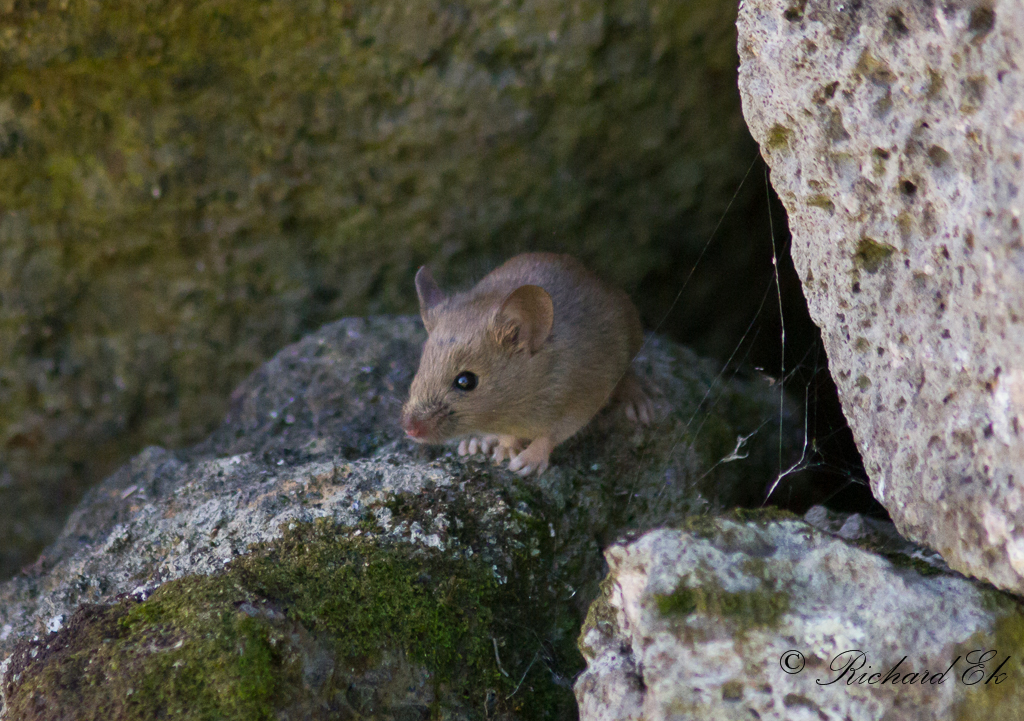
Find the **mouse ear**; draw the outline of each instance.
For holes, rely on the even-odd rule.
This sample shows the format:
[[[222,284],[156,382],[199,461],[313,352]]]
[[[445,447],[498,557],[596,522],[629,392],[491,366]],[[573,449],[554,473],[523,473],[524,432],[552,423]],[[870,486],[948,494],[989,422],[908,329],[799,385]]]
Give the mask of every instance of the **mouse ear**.
[[[432,309],[444,300],[444,295],[436,283],[430,271],[426,266],[422,266],[418,271],[415,277],[415,284],[419,301],[421,317],[428,333],[432,330],[434,324],[432,318]]]
[[[492,325],[492,332],[498,344],[510,350],[526,349],[532,354],[540,349],[551,333],[553,322],[553,304],[550,295],[541,287],[534,285],[524,285],[509,294],[503,301]]]

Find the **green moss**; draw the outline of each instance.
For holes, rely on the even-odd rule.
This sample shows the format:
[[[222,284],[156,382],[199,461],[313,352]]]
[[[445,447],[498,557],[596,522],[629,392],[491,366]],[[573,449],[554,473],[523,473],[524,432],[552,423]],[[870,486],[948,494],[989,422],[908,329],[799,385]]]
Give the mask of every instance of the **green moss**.
[[[788,147],[791,138],[793,134],[792,130],[780,124],[777,123],[769,129],[766,146],[771,150],[779,150]]]
[[[411,660],[426,667],[437,684],[471,706],[483,700],[486,689],[498,690],[502,706],[523,714],[524,718],[561,718],[573,704],[572,694],[555,683],[546,664],[574,673],[579,663],[572,641],[580,620],[551,593],[545,565],[551,561],[549,555],[530,553],[538,537],[528,529],[501,542],[502,547],[519,549],[511,567],[497,567],[480,552],[468,557],[402,544],[381,546],[382,540],[340,536],[331,524],[321,522],[292,529],[282,538],[231,565],[244,587],[288,608],[288,615],[315,634],[324,634],[333,639],[339,663],[358,670],[376,664],[383,649],[401,649]],[[422,512],[430,507],[429,493],[416,497],[403,496],[389,500],[396,520],[423,520]],[[482,545],[476,511],[459,514],[463,538],[478,548]],[[504,700],[529,670],[528,685],[509,702]],[[543,651],[547,664],[533,663]],[[496,658],[495,643],[500,647],[501,668]],[[543,616],[536,615],[538,605],[548,610]],[[536,641],[547,638],[546,652]]]
[[[665,594],[656,596],[656,603],[660,613],[664,615],[677,615],[684,616],[696,612],[698,609],[697,601],[698,597],[687,587],[680,585],[670,594]]]
[[[855,69],[856,71],[876,84],[884,86],[890,85],[896,80],[896,76],[885,62],[874,57],[869,50],[865,49],[859,58]]]
[[[730,510],[726,517],[741,523],[756,523],[760,525],[781,521],[799,520],[801,518],[791,511],[774,506],[767,506],[759,508],[738,508]]]
[[[498,708],[531,719],[567,719],[574,704],[571,691],[555,682],[551,667],[571,677],[580,665],[571,641],[579,622],[544,591],[546,575],[517,565],[498,571],[481,553],[467,558],[405,543],[390,544],[323,521],[294,527],[278,540],[256,546],[251,554],[235,560],[219,576],[186,578],[167,583],[141,604],[129,598],[70,624],[64,632],[66,651],[33,655],[28,647],[18,652],[21,680],[10,706],[16,718],[51,719],[73,703],[91,711],[86,717],[135,720],[174,717],[193,719],[271,719],[311,692],[337,714],[349,709],[346,691],[364,674],[397,656],[428,670],[435,697],[431,718],[440,718],[445,709],[481,707],[490,692]],[[310,692],[306,669],[319,648],[333,659],[329,676]],[[20,717],[17,712],[37,707],[43,698],[44,711]]]
[[[246,589],[289,608],[289,616],[314,633],[323,633],[334,639],[341,663],[358,667],[375,664],[384,648],[403,648],[413,661],[424,664],[440,681],[471,681],[484,685],[497,681],[492,649],[486,630],[494,621],[488,603],[497,596],[498,585],[490,569],[464,559],[445,559],[438,553],[409,554],[402,548],[385,548],[358,538],[341,540],[328,524],[315,524],[258,549],[256,553],[239,560],[232,569]]]
[[[744,685],[742,681],[736,680],[735,679],[726,682],[722,685],[721,690],[722,699],[726,701],[738,701],[742,699],[744,692]]]
[[[614,635],[617,630],[616,612],[609,602],[609,596],[612,588],[616,582],[613,576],[608,575],[601,582],[599,595],[589,606],[586,618],[582,626],[577,639],[577,645],[580,651],[585,657],[593,659],[597,655],[595,650],[585,641],[590,630],[597,628],[607,635]]]
[[[705,514],[694,514],[685,518],[681,525],[681,529],[702,539],[713,539],[720,533],[721,529],[720,522],[716,516]]]
[[[821,208],[826,211],[830,215],[834,214],[835,207],[833,202],[827,195],[821,194],[816,194],[809,197],[806,202],[809,206]]]
[[[765,588],[749,591],[730,592],[721,587],[710,572],[700,573],[700,582],[690,587],[684,579],[672,593],[654,596],[658,611],[667,616],[684,616],[696,613],[718,617],[735,623],[741,630],[776,625],[789,608],[789,598],[786,593]]]
[[[55,642],[45,647],[39,663],[30,663],[20,671],[24,679],[7,707],[13,718],[34,719],[64,718],[68,708],[76,709],[76,718],[149,719],[168,717],[217,720],[272,719],[272,709],[283,701],[282,692],[288,685],[297,683],[297,666],[280,653],[285,634],[239,610],[236,605],[249,598],[224,578],[191,578],[165,585],[142,605],[128,599],[108,608],[90,607],[76,615],[69,624],[65,644]]]
[[[883,148],[877,147],[873,149],[871,159],[874,176],[883,176],[886,170],[886,164],[891,155],[889,151]]]
[[[905,240],[909,238],[913,229],[914,223],[914,218],[910,213],[903,211],[896,216],[896,225],[900,233],[901,238]]]
[[[945,88],[945,81],[942,75],[930,67],[928,70],[929,82],[926,91],[926,97],[930,100],[938,99]]]
[[[892,246],[865,236],[858,243],[854,255],[855,267],[862,268],[869,273],[876,273],[897,249]]]
[[[886,550],[883,546],[872,544],[858,544],[874,553],[882,556],[895,566],[913,569],[919,575],[924,577],[938,575],[942,575],[948,572],[921,559],[910,556],[904,553],[894,552],[890,550]]]
[[[1020,661],[1024,656],[1024,610],[1019,599],[991,589],[985,589],[985,604],[998,616],[990,633],[978,634],[956,650],[952,656],[965,655],[976,650],[995,650],[996,654],[985,666],[985,674],[978,683],[964,686],[966,692],[956,707],[953,717],[959,721],[1014,721],[1020,718],[1021,708],[1024,708],[1024,687],[1020,682]],[[1009,660],[998,672],[1007,674],[998,684],[993,676],[998,665],[1009,656]],[[962,661],[957,667],[962,675],[966,669],[966,663]]]
[[[783,521],[799,520],[801,518],[790,511],[769,505],[764,507],[752,508],[739,507],[733,508],[720,515],[714,515],[703,513],[697,513],[687,516],[679,525],[680,529],[703,539],[714,539],[725,533],[731,533],[733,529],[722,523],[723,520],[743,524],[755,524],[761,526],[772,523]]]

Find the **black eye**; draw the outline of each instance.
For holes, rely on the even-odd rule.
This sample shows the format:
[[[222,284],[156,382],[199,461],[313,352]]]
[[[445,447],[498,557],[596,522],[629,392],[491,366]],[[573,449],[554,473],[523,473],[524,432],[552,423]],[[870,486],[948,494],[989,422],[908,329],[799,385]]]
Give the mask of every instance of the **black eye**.
[[[453,385],[454,388],[465,391],[470,391],[476,388],[478,383],[478,377],[474,373],[467,371],[463,371],[455,378]]]

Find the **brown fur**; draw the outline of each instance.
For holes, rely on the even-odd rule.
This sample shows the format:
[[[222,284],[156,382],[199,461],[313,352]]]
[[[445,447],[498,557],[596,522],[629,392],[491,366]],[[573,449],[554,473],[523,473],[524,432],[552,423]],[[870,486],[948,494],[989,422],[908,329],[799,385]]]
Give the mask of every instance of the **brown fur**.
[[[403,426],[413,419],[430,430],[416,441],[435,442],[466,434],[494,434],[532,441],[545,436],[551,448],[573,434],[603,407],[630,368],[630,362],[642,344],[642,332],[637,312],[626,294],[609,286],[570,256],[533,252],[514,257],[482,279],[472,290],[444,298],[426,271],[416,277],[423,318],[429,334],[403,415]],[[453,381],[461,371],[471,371],[480,378],[477,388],[469,392],[453,388]],[[526,291],[522,286],[538,286],[550,296],[550,303],[537,288]]]

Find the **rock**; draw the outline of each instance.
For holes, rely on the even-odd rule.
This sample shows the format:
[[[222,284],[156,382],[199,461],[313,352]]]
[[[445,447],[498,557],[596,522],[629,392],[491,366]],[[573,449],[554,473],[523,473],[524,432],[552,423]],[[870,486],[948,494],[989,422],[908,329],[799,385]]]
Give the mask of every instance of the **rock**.
[[[786,207],[793,236],[792,251],[813,319],[819,325],[846,416],[865,461],[874,495],[884,504],[902,533],[940,552],[951,567],[1020,593],[1024,586],[1024,348],[1024,237],[1020,228],[1024,181],[1024,5],[1018,2],[866,3],[789,0],[746,0],[739,15],[740,83],[746,119],[772,170],[772,181]]]
[[[802,425],[786,406],[779,432],[779,393],[761,378],[722,380],[715,365],[652,335],[634,365],[643,381],[657,390],[658,423],[640,430],[612,409],[552,454],[553,467],[538,479],[525,480],[482,459],[459,459],[450,448],[421,448],[401,438],[397,420],[425,336],[417,318],[352,318],[338,321],[280,352],[239,389],[223,426],[201,445],[177,453],[152,446],[89,492],[37,566],[0,586],[0,720],[64,718],[70,707],[86,717],[145,719],[187,710],[199,717],[252,719],[278,715],[307,718],[417,717],[438,708],[454,719],[570,718],[575,704],[569,686],[580,665],[574,639],[604,571],[600,548],[617,537],[759,498],[778,470],[780,442],[786,464],[802,444]]]
[[[602,0],[528,0],[524,3],[368,0],[339,4],[234,0],[179,4],[92,1],[3,5],[0,46],[0,374],[0,578],[9,577],[56,537],[83,492],[149,444],[180,448],[201,441],[222,419],[230,391],[274,352],[340,315],[415,311],[412,273],[425,261],[451,286],[482,276],[515,249],[558,249],[579,254],[619,285],[645,290],[639,300],[657,323],[728,205],[756,149],[742,121],[735,83],[735,1],[715,0],[694,9],[666,0],[610,5]],[[690,283],[682,300],[700,308],[705,337],[748,322],[762,292],[738,293],[731,278],[751,265],[747,227],[728,218],[709,257],[720,269]]]
[[[949,573],[951,569],[937,553],[907,540],[900,535],[892,523],[854,513],[848,514],[833,512],[822,506],[814,506],[804,514],[803,520],[814,527],[848,541],[855,542],[859,547],[871,550],[895,562],[904,564],[908,562],[915,564],[920,572],[927,573],[938,571]]]
[[[986,719],[1017,719],[1023,697],[1017,663],[1024,645],[1024,616],[1015,600],[988,586],[899,557],[897,564],[797,520],[770,513],[759,519],[748,514],[732,518],[694,518],[679,529],[659,529],[605,551],[610,570],[579,639],[588,667],[575,684],[581,721],[695,719],[785,721],[816,718],[822,721]]]

